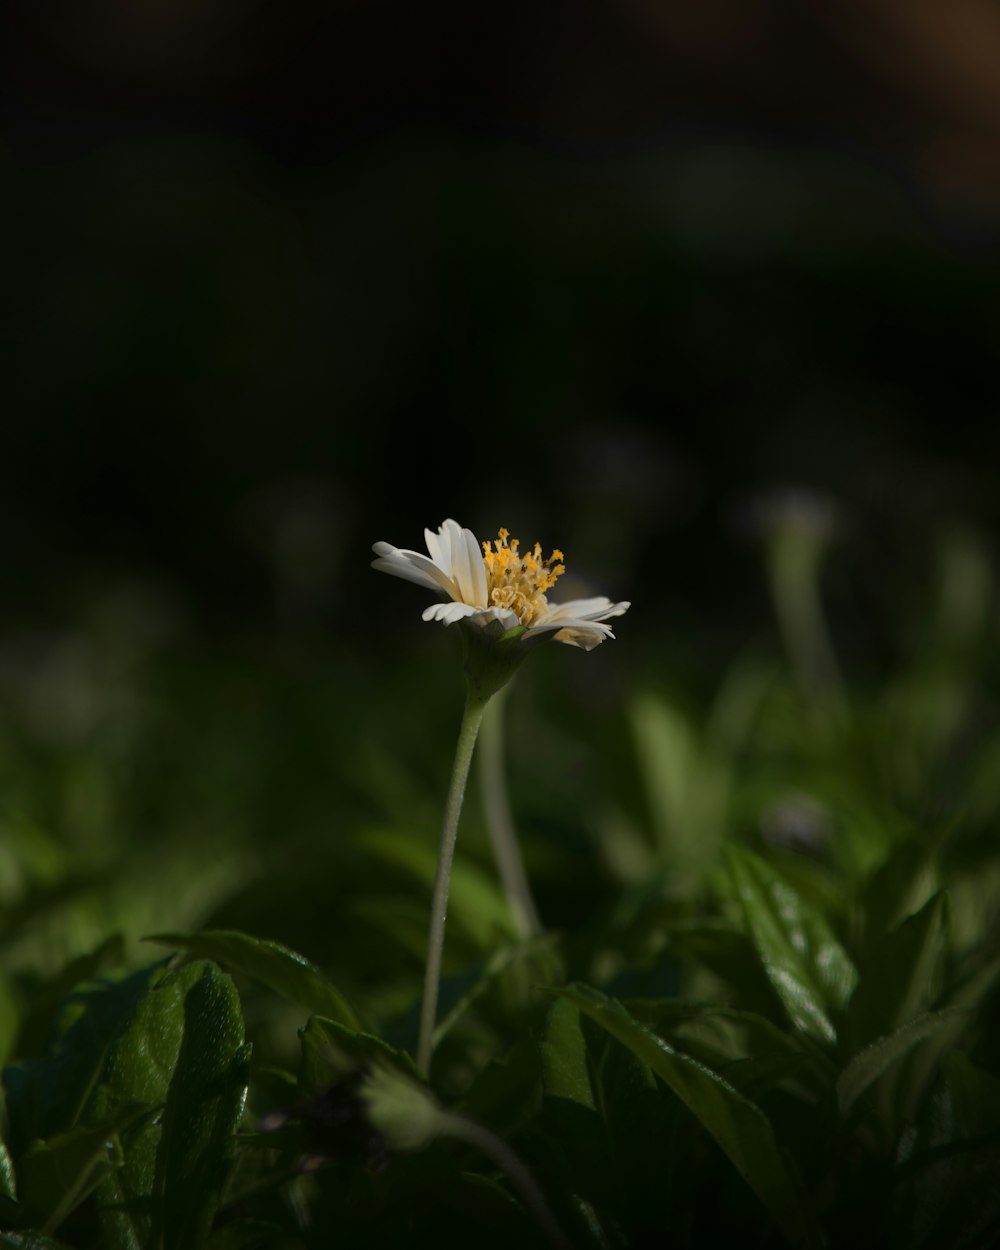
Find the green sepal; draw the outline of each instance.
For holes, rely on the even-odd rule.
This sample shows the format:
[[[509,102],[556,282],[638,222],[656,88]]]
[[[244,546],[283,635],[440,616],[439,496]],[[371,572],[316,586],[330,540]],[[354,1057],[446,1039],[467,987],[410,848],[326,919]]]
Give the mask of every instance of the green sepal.
[[[461,633],[464,649],[464,670],[469,689],[475,699],[483,704],[510,680],[528,652],[522,637],[526,631],[524,626],[517,626],[505,631],[499,621],[493,621],[485,626],[465,624]]]

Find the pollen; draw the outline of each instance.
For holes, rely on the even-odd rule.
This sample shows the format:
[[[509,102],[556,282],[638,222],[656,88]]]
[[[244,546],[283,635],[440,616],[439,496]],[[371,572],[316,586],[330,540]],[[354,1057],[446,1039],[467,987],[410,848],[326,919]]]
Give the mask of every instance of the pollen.
[[[541,545],[536,542],[530,552],[520,552],[518,539],[510,537],[508,529],[500,528],[497,540],[483,542],[483,554],[486,571],[489,601],[492,606],[512,611],[523,626],[530,626],[546,604],[545,594],[565,571],[563,552],[554,549],[548,558],[543,558]]]

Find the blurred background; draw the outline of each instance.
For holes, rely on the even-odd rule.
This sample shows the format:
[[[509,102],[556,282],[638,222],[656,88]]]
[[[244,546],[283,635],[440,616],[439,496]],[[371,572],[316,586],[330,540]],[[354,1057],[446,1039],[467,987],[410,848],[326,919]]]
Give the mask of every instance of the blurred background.
[[[835,6],[717,0],[695,7],[642,1],[477,7],[348,0],[282,5],[258,0],[14,3],[2,20],[2,162],[6,300],[2,517],[5,617],[68,611],[101,586],[138,578],[177,598],[201,627],[269,630],[289,620],[363,638],[401,595],[366,571],[371,540],[419,546],[422,528],[452,514],[488,537],[501,524],[567,552],[572,567],[658,624],[690,614],[738,636],[758,607],[742,541],[747,501],[776,486],[818,488],[844,508],[849,534],[905,557],[928,526],[953,515],[996,530],[999,438],[994,412],[1000,200],[1000,14],[988,0],[872,0]]]
[[[576,588],[634,601],[617,643],[588,658],[563,652],[553,670],[565,710],[618,708],[627,681],[661,678],[699,698],[751,641],[777,638],[757,541],[762,502],[779,490],[836,523],[825,591],[842,663],[861,680],[880,680],[930,609],[941,535],[961,531],[990,553],[1000,526],[1000,435],[995,417],[1000,216],[1000,11],[988,0],[852,0],[839,6],[715,0],[695,6],[642,0],[477,6],[373,0],[152,0],[10,1],[0,21],[0,154],[6,314],[0,507],[3,583],[0,648],[6,817],[38,881],[60,879],[96,846],[95,874],[128,847],[145,849],[134,879],[150,880],[148,851],[165,828],[201,853],[205,838],[314,839],[394,786],[399,810],[416,811],[412,771],[434,826],[460,695],[448,637],[419,623],[423,595],[368,570],[373,540],[419,548],[424,528],[452,515],[487,538],[499,527],[565,551]],[[207,916],[237,871],[221,852],[213,875],[176,871],[191,916]],[[953,595],[982,599],[983,558],[955,567]],[[259,931],[295,938],[287,897]],[[550,756],[571,780],[582,757],[549,741]]]

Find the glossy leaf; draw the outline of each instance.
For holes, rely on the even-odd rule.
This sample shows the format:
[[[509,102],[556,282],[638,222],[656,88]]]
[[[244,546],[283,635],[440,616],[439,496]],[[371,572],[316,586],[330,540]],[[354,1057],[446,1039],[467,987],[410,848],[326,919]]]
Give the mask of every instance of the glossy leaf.
[[[200,933],[167,933],[154,935],[150,940],[181,948],[203,958],[210,959],[254,980],[310,1013],[337,1020],[349,1028],[360,1029],[360,1022],[353,1009],[336,988],[315,965],[299,954],[276,942],[229,930],[208,930]]]
[[[632,1018],[619,1003],[586,986],[578,985],[554,992],[568,999],[632,1052],[676,1094],[716,1142],[764,1204],[792,1246],[819,1246],[819,1235],[815,1220],[804,1200],[798,1181],[782,1154],[771,1124],[763,1112],[717,1073],[676,1050]]]
[[[844,1007],[858,978],[854,966],[823,915],[804,900],[770,864],[746,849],[733,847],[729,851],[730,872],[743,908],[746,923],[762,966],[796,1028],[818,1040],[832,1044],[837,1037],[832,1015]]]
[[[16,1179],[13,1164],[8,1150],[4,1142],[0,1139],[0,1197],[16,1201],[17,1197]]]
[[[247,1087],[249,1050],[245,1043],[238,997],[231,979],[210,963],[195,962],[159,979],[141,1001],[130,1024],[112,1047],[87,1111],[90,1116],[105,1116],[124,1106],[141,1105],[158,1109],[158,1114],[122,1135],[119,1165],[108,1171],[97,1192],[107,1242],[113,1247],[156,1246],[165,1250],[193,1250],[206,1240],[229,1163],[233,1135],[242,1113]]]

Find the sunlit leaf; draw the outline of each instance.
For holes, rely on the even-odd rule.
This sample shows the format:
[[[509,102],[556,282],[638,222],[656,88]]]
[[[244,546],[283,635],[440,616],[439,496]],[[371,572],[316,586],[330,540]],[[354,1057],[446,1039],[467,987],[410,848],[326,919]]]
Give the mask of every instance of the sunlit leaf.
[[[832,1015],[844,1007],[857,981],[856,969],[822,914],[804,901],[771,865],[744,848],[729,848],[729,867],[744,911],[746,923],[762,965],[794,1025],[809,1036],[831,1044],[837,1037]]]

